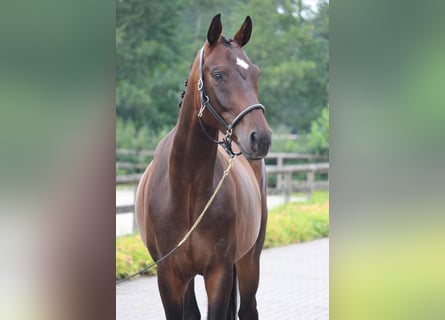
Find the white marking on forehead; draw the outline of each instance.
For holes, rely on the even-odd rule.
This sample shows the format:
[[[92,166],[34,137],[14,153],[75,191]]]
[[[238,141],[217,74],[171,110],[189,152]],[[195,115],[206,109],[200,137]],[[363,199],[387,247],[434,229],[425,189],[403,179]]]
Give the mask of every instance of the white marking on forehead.
[[[245,69],[248,69],[249,67],[248,62],[247,64],[244,60],[237,57],[236,60],[236,64],[240,66]]]

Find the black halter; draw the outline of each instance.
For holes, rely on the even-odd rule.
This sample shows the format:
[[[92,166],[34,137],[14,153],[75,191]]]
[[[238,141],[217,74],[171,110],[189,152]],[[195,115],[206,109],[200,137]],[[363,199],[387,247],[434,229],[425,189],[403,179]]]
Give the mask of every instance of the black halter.
[[[264,113],[265,107],[261,104],[255,104],[251,105],[246,108],[233,119],[231,123],[227,124],[224,119],[220,116],[211,104],[208,97],[205,92],[203,80],[203,70],[204,51],[204,47],[200,50],[199,71],[198,89],[200,93],[200,98],[201,106],[200,110],[198,114],[198,119],[201,127],[206,136],[212,141],[222,146],[228,154],[230,158],[241,154],[241,152],[235,153],[232,149],[232,131],[235,126],[246,114],[255,109],[262,109]],[[207,108],[219,123],[226,129],[226,133],[224,138],[220,141],[213,139],[208,133],[205,129],[201,119],[203,111]]]

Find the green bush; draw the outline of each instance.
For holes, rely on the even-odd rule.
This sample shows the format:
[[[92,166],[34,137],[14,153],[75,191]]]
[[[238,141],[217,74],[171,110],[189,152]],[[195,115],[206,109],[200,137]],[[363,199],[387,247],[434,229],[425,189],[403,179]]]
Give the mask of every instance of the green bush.
[[[124,236],[116,238],[116,280],[122,279],[130,275],[135,273],[151,264],[153,261],[141,239],[139,234],[128,236]],[[155,265],[154,267],[143,274],[150,275],[156,275],[157,269]]]
[[[137,128],[135,124],[131,121],[125,121],[117,117],[116,124],[116,149],[146,150],[154,150],[161,139],[168,133],[169,129],[170,128],[166,127],[164,129],[156,131],[150,129],[146,127]]]
[[[116,124],[116,149],[128,149],[136,151],[145,150],[154,150],[159,142],[168,132],[169,128],[165,128],[157,132],[146,127],[142,127],[137,129],[135,124],[131,121],[125,121],[117,117]],[[127,162],[147,166],[153,157],[142,155],[137,155],[133,154],[129,155],[125,155],[117,153],[116,156],[116,162]],[[128,174],[141,172],[141,169],[130,169],[116,168],[116,174]]]
[[[310,152],[312,152],[321,155],[329,155],[329,108],[327,107],[322,110],[320,116],[315,120],[311,124],[310,138],[308,143]]]
[[[288,203],[269,211],[269,215],[266,233],[266,237],[264,248],[275,247],[295,243],[308,241],[319,238],[326,237],[329,235],[329,194],[326,192],[315,192],[311,201],[300,203]],[[139,235],[124,236],[116,238],[116,279],[122,279],[144,268],[153,262]],[[157,271],[156,266],[143,274],[155,275]]]
[[[328,201],[318,202],[313,201],[302,203],[291,203],[280,206],[269,212],[264,248],[276,247],[293,243],[303,242],[319,238],[326,237],[329,235],[329,206]]]
[[[292,132],[292,129],[282,125],[273,128],[272,143],[270,152],[276,152],[299,153],[305,153],[309,152],[308,145],[308,136],[304,134],[299,135],[297,138],[286,138],[286,136],[290,136]]]

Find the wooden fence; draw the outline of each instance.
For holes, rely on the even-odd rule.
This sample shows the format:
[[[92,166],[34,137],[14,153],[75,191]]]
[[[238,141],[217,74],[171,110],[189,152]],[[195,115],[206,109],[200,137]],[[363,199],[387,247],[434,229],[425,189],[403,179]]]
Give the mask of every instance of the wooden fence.
[[[329,162],[317,163],[293,164],[286,164],[285,160],[303,160],[307,161],[322,160],[327,160],[327,158],[321,158],[318,156],[310,154],[288,153],[269,153],[266,159],[266,163],[276,163],[266,165],[266,170],[269,177],[276,176],[276,182],[274,187],[268,187],[269,194],[284,194],[285,202],[289,202],[292,192],[298,191],[302,191],[307,193],[309,200],[312,196],[314,190],[323,189],[328,189],[329,185],[328,180],[316,181],[315,176],[318,173],[328,173],[329,167]],[[135,189],[143,173],[134,173],[136,174],[116,175],[116,185],[132,185]],[[136,155],[153,157],[154,151],[138,151],[121,149],[116,152],[122,155]],[[117,168],[127,168],[144,170],[147,165],[140,165],[132,163],[122,162],[117,162]],[[134,211],[134,204],[129,205],[124,205],[116,206],[116,214],[129,213]],[[298,174],[306,174],[306,180],[296,180],[295,177]]]
[[[304,153],[269,153],[266,159],[268,163],[269,162],[275,162],[277,167],[282,167],[285,163],[286,160],[292,160],[315,161],[328,161],[328,158],[324,156],[320,156],[312,154]],[[145,157],[151,159],[154,155],[154,150],[140,150],[122,149],[118,149],[116,152],[117,155],[124,156],[128,156]],[[126,161],[116,161],[116,169],[134,169],[141,172],[146,169],[147,163],[143,164]]]
[[[290,202],[291,193],[294,191],[306,191],[308,194],[308,199],[311,199],[315,189],[329,189],[329,180],[317,182],[315,179],[315,173],[327,173],[329,169],[329,163],[312,163],[310,164],[291,165],[271,166],[266,166],[267,176],[276,175],[281,178],[281,184],[278,188],[278,178],[277,181],[277,190],[284,193],[285,203]],[[304,184],[299,181],[293,181],[292,176],[297,173],[306,173],[306,180]]]

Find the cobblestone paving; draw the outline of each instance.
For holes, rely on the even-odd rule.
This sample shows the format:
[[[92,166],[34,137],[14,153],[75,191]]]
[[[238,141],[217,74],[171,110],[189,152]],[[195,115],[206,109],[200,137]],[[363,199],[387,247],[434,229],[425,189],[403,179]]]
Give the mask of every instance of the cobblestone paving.
[[[261,259],[261,269],[260,284],[257,297],[260,320],[329,320],[329,239],[325,238],[301,244],[297,244],[278,248],[264,250]],[[138,320],[165,319],[158,290],[156,277],[141,277],[121,284],[116,287],[116,320]],[[207,303],[202,277],[197,277],[195,283],[197,299],[203,319],[206,319]]]

